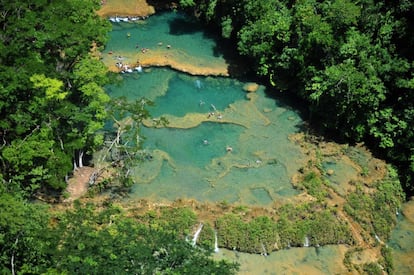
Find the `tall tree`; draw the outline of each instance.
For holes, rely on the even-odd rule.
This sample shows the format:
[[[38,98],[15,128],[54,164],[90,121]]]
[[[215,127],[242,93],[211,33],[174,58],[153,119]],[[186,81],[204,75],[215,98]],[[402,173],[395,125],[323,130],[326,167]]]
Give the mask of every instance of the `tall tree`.
[[[99,62],[89,57],[92,45],[102,46],[106,39],[106,34],[110,29],[109,23],[97,16],[94,11],[99,7],[99,1],[92,0],[84,1],[38,1],[17,0],[17,1],[0,1],[0,27],[2,31],[0,37],[0,132],[2,143],[0,150],[1,169],[6,183],[10,188],[18,187],[27,190],[30,195],[37,190],[60,189],[65,186],[64,178],[71,170],[71,164],[76,152],[76,160],[79,165],[79,156],[88,150],[99,138],[93,139],[93,132],[103,125],[104,115],[103,107],[108,100],[100,86],[105,84],[105,72]]]
[[[12,194],[6,190],[4,186],[0,184],[0,272],[3,274],[37,274],[41,273],[40,268],[48,264],[47,249],[47,244],[44,237],[48,234],[48,217],[47,208],[37,204],[33,204],[29,203],[20,197],[19,194]],[[0,181],[4,180],[0,175]]]

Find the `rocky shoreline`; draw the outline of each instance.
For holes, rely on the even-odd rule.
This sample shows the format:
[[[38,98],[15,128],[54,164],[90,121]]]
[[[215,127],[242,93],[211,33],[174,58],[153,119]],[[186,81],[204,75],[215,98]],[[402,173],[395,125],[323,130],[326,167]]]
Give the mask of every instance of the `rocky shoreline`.
[[[101,0],[101,8],[97,12],[98,15],[102,17],[109,17],[113,16],[128,17],[128,16],[133,17],[135,16],[140,17],[147,17],[157,12],[155,11],[163,10],[172,9],[176,8],[176,4],[170,1],[157,1],[157,4],[151,5],[145,0]]]

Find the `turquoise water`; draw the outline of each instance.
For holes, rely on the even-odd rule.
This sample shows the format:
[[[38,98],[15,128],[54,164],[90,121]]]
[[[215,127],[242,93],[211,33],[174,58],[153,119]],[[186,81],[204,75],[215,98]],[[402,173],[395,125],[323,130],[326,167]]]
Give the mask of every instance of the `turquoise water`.
[[[117,84],[107,86],[106,89],[109,94],[113,96],[120,97],[125,97],[130,100],[132,100],[143,97],[153,101],[158,97],[163,96],[166,92],[168,88],[169,83],[169,79],[173,77],[176,73],[173,71],[165,69],[158,69],[154,70],[151,70],[151,73],[139,74],[137,73],[125,75],[118,75],[122,82]]]
[[[222,110],[230,104],[238,100],[244,99],[245,94],[240,92],[240,83],[231,79],[207,77],[205,78],[177,74],[175,78],[170,81],[168,93],[164,96],[158,99],[157,99],[155,108],[150,109],[153,116],[160,116],[166,114],[171,114],[177,116],[183,116],[188,113],[192,113],[196,112],[201,113],[212,111],[216,108]]]
[[[238,274],[242,275],[255,274],[267,274],[271,275],[284,274],[305,274],[309,275],[318,274],[349,274],[342,262],[346,249],[345,246],[325,246],[318,248],[293,248],[279,251],[275,253],[272,253],[266,257],[259,255],[255,255],[222,249],[214,255],[215,258],[220,259],[224,259],[232,261],[236,261],[241,264]]]
[[[414,217],[412,209],[408,214],[412,217],[405,217],[401,212],[398,218],[398,223],[394,230],[393,230],[388,244],[393,250],[392,254],[393,254],[395,274],[414,274]],[[413,203],[409,202],[403,207],[411,207],[413,210]]]
[[[203,78],[185,75],[168,69],[156,68],[141,74],[122,75],[124,79],[121,84],[108,87],[108,91],[112,97],[125,96],[131,100],[145,96],[154,101],[155,105],[149,109],[154,117],[169,114],[169,119],[181,118],[190,113],[197,113],[207,117],[210,112],[222,113],[226,117],[234,117],[240,120],[242,124],[224,123],[215,118],[189,129],[171,128],[142,128],[142,134],[146,139],[143,146],[146,150],[153,153],[154,160],[138,164],[133,173],[136,184],[133,188],[132,197],[171,200],[183,198],[214,202],[221,201],[259,205],[269,205],[274,201],[293,196],[298,193],[290,183],[290,179],[302,163],[302,156],[298,147],[289,141],[289,134],[296,132],[301,122],[299,116],[295,111],[279,106],[277,101],[267,97],[263,87],[255,94],[256,98],[253,103],[242,88],[244,83],[232,79],[207,77]],[[233,148],[232,152],[226,152],[227,145]],[[202,83],[199,89],[196,82]]]
[[[228,105],[237,101],[246,99],[246,95],[242,90],[242,83],[232,79],[220,77],[196,77],[178,73],[169,69],[155,68],[146,73],[140,74],[137,73],[121,75],[123,80],[121,86],[117,85],[108,86],[107,90],[111,95],[119,97],[122,96],[131,100],[142,97],[145,97],[157,103],[155,107],[149,107],[152,117],[158,117],[167,114],[178,116],[183,116],[188,113],[206,113],[214,111],[214,107],[219,110],[224,110]]]
[[[113,31],[109,34],[110,38],[103,52],[103,57],[106,64],[114,65],[118,62],[135,66],[136,63],[151,57],[153,53],[158,53],[158,62],[162,62],[160,59],[172,61],[191,66],[193,68],[199,68],[214,67],[226,65],[224,55],[220,49],[225,47],[217,43],[212,35],[202,31],[201,25],[180,13],[168,12],[170,13],[161,13],[151,17],[147,20],[136,23],[126,23],[124,22],[113,24]]]
[[[357,170],[346,162],[340,157],[327,157],[322,164],[322,166],[325,172],[329,170],[333,171],[333,175],[325,175],[326,179],[329,181],[330,185],[336,192],[342,196],[346,196],[349,188],[349,181],[357,178],[358,174]]]
[[[219,158],[226,153],[223,149],[227,144],[230,144],[239,137],[243,130],[242,126],[232,125],[226,125],[208,122],[190,130],[184,129],[165,128],[161,129],[148,128],[144,127],[142,133],[147,139],[144,147],[150,150],[159,149],[164,151],[173,157],[176,165],[189,165],[197,167],[201,169],[209,164],[212,159]],[[203,142],[207,139],[207,143]]]
[[[289,140],[289,135],[297,132],[302,122],[297,112],[285,106],[277,100],[268,97],[264,87],[260,87],[257,92],[249,94],[242,89],[246,83],[233,78],[205,76],[193,76],[165,68],[145,68],[142,73],[119,74],[120,83],[105,87],[112,97],[125,97],[130,100],[146,97],[156,104],[148,109],[153,117],[167,116],[171,126],[160,128],[142,127],[142,135],[146,137],[141,147],[153,156],[152,160],[137,164],[132,170],[132,176],[135,184],[132,189],[131,198],[145,198],[170,201],[181,198],[194,199],[205,202],[226,202],[253,205],[270,205],[274,202],[290,198],[299,193],[291,186],[290,179],[303,164],[303,156],[299,147]],[[137,43],[144,47],[160,42],[172,44],[181,51],[213,62],[222,58],[215,41],[195,24],[178,13],[166,13],[150,17],[144,24],[116,24],[106,49],[118,54],[135,48]],[[128,33],[132,34],[130,39],[125,39]]]
[[[113,24],[113,29],[110,35],[110,39],[106,45],[106,51],[113,51],[115,55],[120,50],[129,50],[138,51],[143,48],[152,48],[156,46],[161,42],[164,46],[169,44],[173,48],[182,49],[184,55],[209,58],[212,57],[218,58],[220,54],[217,50],[217,45],[212,36],[203,31],[202,26],[190,18],[178,12],[172,13],[160,13],[146,20],[139,23],[124,23],[124,22]],[[126,39],[128,32],[130,35],[129,39]]]

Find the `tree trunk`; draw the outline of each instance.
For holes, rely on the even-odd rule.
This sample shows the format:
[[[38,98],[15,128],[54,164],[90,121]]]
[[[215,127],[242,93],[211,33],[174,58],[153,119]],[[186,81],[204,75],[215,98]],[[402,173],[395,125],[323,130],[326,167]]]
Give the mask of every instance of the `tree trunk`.
[[[83,156],[84,152],[81,150],[80,149],[78,156],[78,164],[79,168],[82,168],[83,166]]]
[[[11,257],[10,265],[11,263],[11,267],[12,275],[15,275],[14,259],[14,253],[15,255],[14,250]],[[14,244],[15,248],[16,247],[18,243],[19,239],[17,237]]]

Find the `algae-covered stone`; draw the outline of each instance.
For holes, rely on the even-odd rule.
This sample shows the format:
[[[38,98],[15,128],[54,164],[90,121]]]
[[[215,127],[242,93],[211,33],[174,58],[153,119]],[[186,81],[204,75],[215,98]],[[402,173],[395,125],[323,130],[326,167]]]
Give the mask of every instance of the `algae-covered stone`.
[[[256,92],[258,90],[259,86],[257,83],[248,83],[244,85],[243,89],[248,92]]]
[[[334,174],[334,170],[332,169],[328,169],[327,172],[328,175],[330,176]]]

